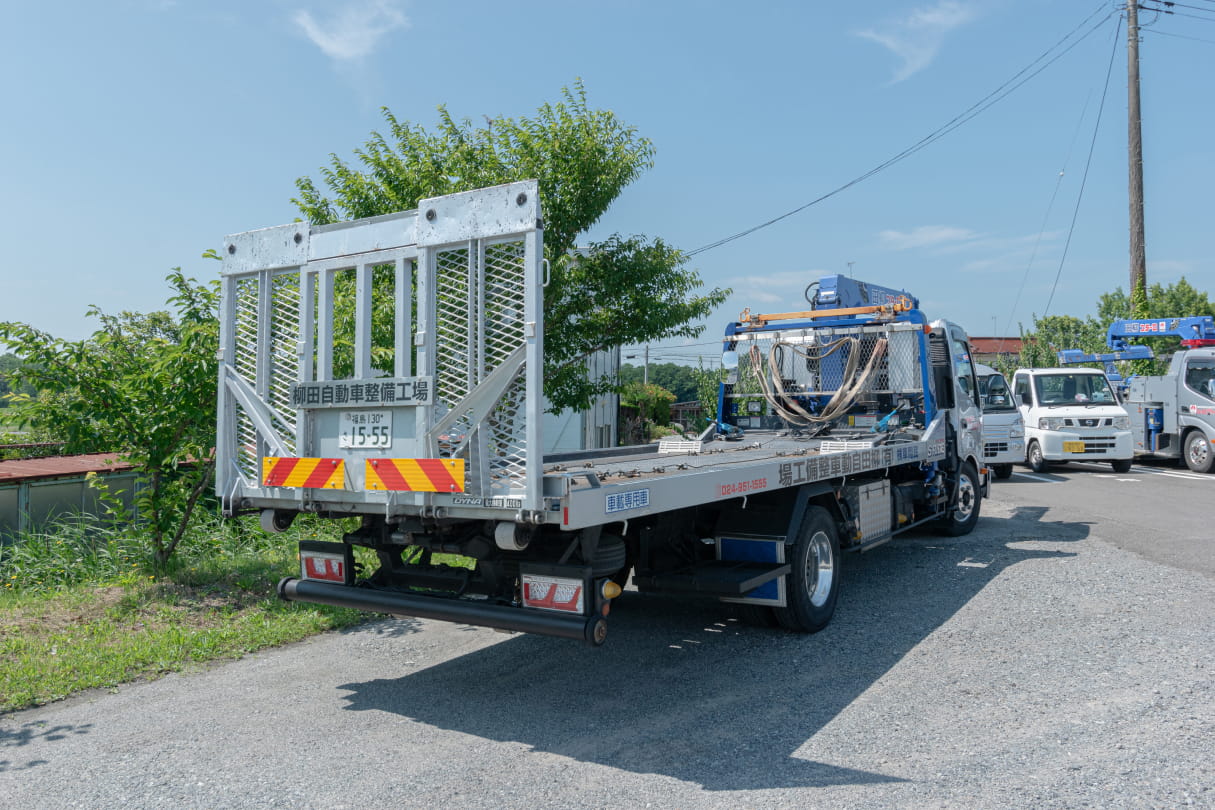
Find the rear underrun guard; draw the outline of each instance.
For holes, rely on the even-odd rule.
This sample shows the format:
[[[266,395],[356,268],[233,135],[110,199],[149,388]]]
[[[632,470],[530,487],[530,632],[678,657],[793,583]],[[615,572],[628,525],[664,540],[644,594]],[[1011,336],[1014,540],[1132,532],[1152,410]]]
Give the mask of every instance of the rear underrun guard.
[[[596,647],[606,639],[606,619],[601,616],[566,615],[538,609],[473,602],[450,598],[388,592],[288,577],[279,582],[277,590],[283,600],[324,604],[365,611],[438,620],[584,641]]]

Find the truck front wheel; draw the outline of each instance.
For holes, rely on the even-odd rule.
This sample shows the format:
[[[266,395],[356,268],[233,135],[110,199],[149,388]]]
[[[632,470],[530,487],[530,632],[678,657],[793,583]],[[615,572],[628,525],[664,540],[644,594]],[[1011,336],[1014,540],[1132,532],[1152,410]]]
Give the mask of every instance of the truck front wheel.
[[[1031,441],[1027,450],[1027,464],[1034,473],[1044,473],[1048,466],[1040,446],[1037,441]]]
[[[967,461],[959,468],[955,494],[947,516],[941,519],[938,527],[948,536],[962,536],[970,533],[978,521],[981,502],[981,484],[975,467]]]
[[[1188,468],[1192,471],[1202,473],[1209,473],[1215,465],[1215,454],[1212,450],[1211,444],[1200,430],[1193,430],[1186,437],[1184,447],[1184,457]]]
[[[772,610],[780,626],[795,632],[814,633],[824,628],[832,618],[837,600],[840,578],[840,556],[838,534],[835,522],[827,511],[821,507],[813,506],[808,509],[797,540],[789,550],[789,559],[792,569],[787,579],[786,598],[787,606]]]

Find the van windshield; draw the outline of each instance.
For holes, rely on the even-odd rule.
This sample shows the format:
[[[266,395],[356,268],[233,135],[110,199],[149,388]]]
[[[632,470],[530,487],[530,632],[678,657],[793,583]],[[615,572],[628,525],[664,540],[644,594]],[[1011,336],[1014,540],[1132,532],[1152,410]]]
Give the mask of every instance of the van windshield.
[[[999,373],[979,374],[979,387],[984,412],[995,412],[1016,410],[1008,384],[1003,375]]]
[[[1105,377],[1097,374],[1057,373],[1036,376],[1034,382],[1038,403],[1044,406],[1052,406],[1081,403],[1088,404],[1115,404],[1116,400]]]

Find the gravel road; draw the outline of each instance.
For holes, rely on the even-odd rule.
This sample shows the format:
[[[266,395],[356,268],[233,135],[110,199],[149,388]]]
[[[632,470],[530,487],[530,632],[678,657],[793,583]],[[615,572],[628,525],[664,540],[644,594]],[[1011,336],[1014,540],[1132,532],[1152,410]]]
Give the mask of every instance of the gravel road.
[[[724,606],[626,594],[615,607],[608,644],[597,651],[571,642],[415,620],[381,621],[193,673],[99,693],[0,718],[0,805],[17,808],[503,808],[785,808],[1215,807],[1215,580],[1198,573],[1150,561],[1111,542],[1118,525],[1057,521],[1049,509],[1001,501],[998,492],[968,538],[901,538],[862,557],[850,556],[834,623],[817,636],[799,636],[739,625]]]

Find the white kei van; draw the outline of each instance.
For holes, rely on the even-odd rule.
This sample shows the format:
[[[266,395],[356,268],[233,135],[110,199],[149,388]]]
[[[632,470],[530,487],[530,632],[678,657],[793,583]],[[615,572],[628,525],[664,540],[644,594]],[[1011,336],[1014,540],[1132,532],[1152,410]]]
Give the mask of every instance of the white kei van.
[[[1012,464],[1025,461],[1024,420],[1015,402],[1010,388],[1003,374],[991,367],[980,363],[975,363],[982,405],[983,463],[990,467],[997,479],[1008,479],[1012,473]]]
[[[1132,466],[1133,447],[1129,416],[1119,403],[1103,371],[1089,368],[1022,368],[1014,372],[1013,393],[1025,422],[1026,444],[1025,463],[1036,472],[1042,472],[1049,462],[1085,461],[1109,461],[1115,472],[1128,472]]]

